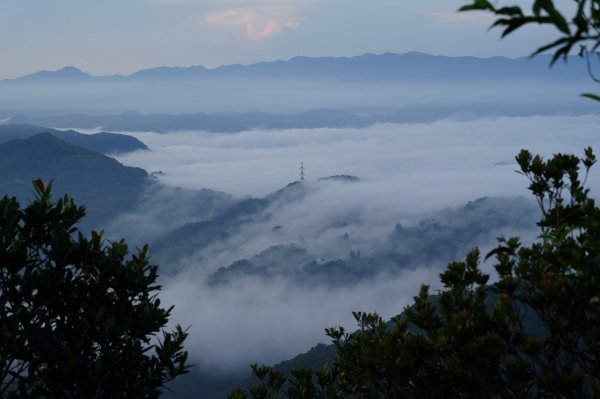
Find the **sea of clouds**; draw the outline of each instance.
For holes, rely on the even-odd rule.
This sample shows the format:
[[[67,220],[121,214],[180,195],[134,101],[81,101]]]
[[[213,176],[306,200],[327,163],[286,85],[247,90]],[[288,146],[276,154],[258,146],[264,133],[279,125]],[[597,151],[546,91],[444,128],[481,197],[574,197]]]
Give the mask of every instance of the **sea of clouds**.
[[[384,276],[351,286],[298,286],[285,279],[265,280],[255,277],[237,280],[231,285],[214,287],[206,284],[206,276],[218,267],[254,254],[273,244],[303,241],[315,254],[328,252],[328,239],[348,230],[374,248],[391,233],[396,223],[410,225],[444,207],[455,207],[483,196],[528,196],[526,178],[518,174],[514,157],[523,147],[547,157],[557,152],[582,154],[585,146],[600,148],[599,115],[576,116],[559,115],[550,117],[494,118],[471,120],[445,120],[427,124],[377,125],[363,129],[324,129],[269,131],[256,130],[233,134],[218,134],[202,132],[140,133],[135,135],[152,150],[119,155],[117,159],[124,164],[165,173],[158,178],[165,184],[191,189],[209,188],[230,193],[236,198],[264,196],[299,178],[300,162],[306,167],[306,184],[312,188],[306,196],[269,210],[272,214],[268,222],[248,223],[239,233],[188,258],[179,273],[164,279],[162,297],[165,303],[175,305],[172,319],[191,329],[187,347],[195,363],[227,372],[244,368],[252,362],[274,363],[290,357],[320,342],[327,342],[323,328],[339,325],[352,329],[354,324],[351,312],[355,310],[376,311],[386,318],[396,315],[409,303],[423,282],[440,289],[437,276],[444,265],[423,265],[392,276]],[[357,183],[317,182],[320,177],[340,174],[355,175],[361,180]],[[594,195],[600,187],[600,172],[595,170],[588,181]],[[327,235],[323,230],[337,225],[336,220],[350,222]],[[535,231],[507,232],[526,235],[526,240],[535,239]],[[284,233],[273,234],[273,224],[285,225]],[[494,246],[492,242],[473,243],[488,249]],[[177,213],[185,223],[186,212]]]

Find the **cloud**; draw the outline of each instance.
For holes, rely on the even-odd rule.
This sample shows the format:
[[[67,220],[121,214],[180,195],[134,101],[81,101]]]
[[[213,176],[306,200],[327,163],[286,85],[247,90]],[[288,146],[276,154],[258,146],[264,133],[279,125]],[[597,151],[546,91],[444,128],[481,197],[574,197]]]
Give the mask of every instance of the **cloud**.
[[[278,34],[284,29],[296,29],[301,25],[297,20],[291,19],[284,15],[277,15],[245,9],[228,9],[230,10],[221,11],[208,14],[202,19],[205,25],[213,28],[229,30],[236,32],[241,32],[245,38],[258,41],[267,39]]]
[[[209,286],[205,278],[211,270],[205,268],[207,259],[213,261],[210,256],[228,255],[243,256],[243,250],[251,253],[278,240],[269,235],[270,227],[257,221],[232,239],[220,243],[222,253],[204,253],[202,262],[190,260],[183,272],[165,280],[161,297],[164,303],[176,304],[172,320],[186,326],[192,326],[187,346],[193,361],[202,367],[219,372],[229,372],[247,369],[248,365],[255,362],[271,364],[290,358],[320,342],[329,342],[323,329],[334,326],[342,326],[351,332],[356,326],[352,311],[376,311],[385,319],[395,316],[411,302],[421,284],[429,284],[433,292],[441,288],[438,277],[446,263],[442,261],[405,268],[394,274],[382,274],[374,279],[366,279],[351,285],[302,284],[283,276],[277,278],[239,277],[227,285]],[[309,199],[299,202],[279,215],[282,220],[292,216],[283,229],[302,233],[307,239],[302,243],[308,246],[319,244],[332,250],[337,243],[326,234],[320,234],[316,240],[313,232],[327,223],[320,221],[314,226],[310,223],[332,211],[326,207],[315,211],[315,202]],[[389,214],[381,214],[379,221],[386,216],[391,219],[377,227],[377,216],[371,209],[358,216],[359,222],[352,226],[345,226],[352,236],[369,231],[371,238],[378,238],[379,243],[361,236],[361,253],[367,255],[386,242],[385,233],[389,236],[394,220]],[[356,206],[360,199],[345,199],[344,192],[335,196],[331,190],[327,195],[336,198],[335,206],[352,214],[352,205]],[[477,242],[484,255],[493,247],[493,237]],[[280,266],[291,272],[292,265],[288,262]],[[504,234],[517,233],[523,238],[523,231],[503,231]],[[532,235],[527,229],[524,242],[529,242]],[[308,215],[310,220],[303,226],[302,215]],[[489,273],[491,264],[487,263],[483,266]],[[405,216],[411,216],[411,209],[406,209]],[[472,246],[459,255],[460,260]]]
[[[147,3],[152,4],[163,4],[167,5],[182,4],[201,4],[201,1],[197,0],[143,0]]]
[[[399,313],[415,294],[419,284],[429,282],[437,289],[437,269],[420,268],[406,272],[393,278],[386,276],[374,281],[354,286],[337,288],[321,287],[298,287],[286,280],[270,281],[249,278],[241,280],[230,286],[217,288],[206,286],[192,270],[166,282],[163,287],[161,298],[163,303],[177,303],[171,319],[184,326],[191,326],[190,333],[186,346],[192,357],[193,362],[214,371],[228,372],[248,369],[249,364],[258,362],[272,364],[291,357],[321,342],[329,342],[324,332],[325,328],[342,325],[352,330],[356,326],[351,311],[376,311],[387,319]]]
[[[514,155],[523,147],[549,155],[558,151],[580,152],[585,145],[600,144],[596,134],[598,115],[583,116],[517,117],[486,118],[468,121],[453,120],[399,125],[381,124],[362,129],[351,128],[337,129],[332,128],[248,131],[236,134],[218,134],[202,132],[152,133],[133,133],[153,150],[119,155],[117,159],[128,165],[138,166],[151,171],[162,170],[166,174],[160,180],[167,184],[187,188],[210,188],[224,191],[240,196],[248,195],[261,196],[272,192],[299,178],[298,168],[303,160],[308,179],[338,174],[355,174],[371,186],[359,192],[369,192],[373,204],[389,205],[393,201],[431,210],[441,206],[460,203],[481,195],[527,194],[522,178],[515,173]]]
[[[187,223],[200,222],[209,219],[229,205],[231,201],[230,195],[209,190],[185,190],[169,186],[157,185],[149,188],[142,192],[134,210],[119,215],[104,229],[107,237],[116,240],[126,237],[130,245],[134,244],[141,247],[144,243],[155,242],[162,235]]]
[[[203,132],[182,132],[163,134],[143,133],[135,134],[153,150],[118,156],[123,163],[166,172],[161,181],[171,185],[196,188],[209,187],[231,192],[240,197],[250,194],[262,197],[298,178],[297,169],[302,159],[307,167],[308,193],[303,197],[292,197],[274,203],[260,215],[214,244],[204,247],[182,261],[183,271],[163,281],[162,301],[175,305],[172,321],[191,327],[188,348],[195,363],[223,371],[244,369],[252,362],[277,362],[307,349],[318,342],[328,342],[322,329],[341,324],[350,330],[354,327],[351,310],[377,311],[386,318],[401,312],[422,283],[439,284],[437,274],[445,263],[422,264],[394,276],[385,276],[350,286],[329,287],[294,284],[285,279],[241,278],[226,286],[207,286],[206,277],[217,269],[239,259],[251,257],[272,245],[301,242],[311,256],[333,259],[347,255],[348,248],[338,244],[337,238],[348,231],[351,248],[359,248],[366,257],[371,252],[384,252],[387,239],[397,222],[409,227],[441,208],[460,205],[482,196],[523,195],[528,197],[526,179],[515,173],[514,155],[523,147],[547,157],[557,152],[581,153],[584,146],[600,147],[600,139],[597,134],[598,115],[567,116],[477,119],[467,121],[447,120],[426,124],[378,125],[363,129],[326,129],[242,132],[238,134],[210,134]],[[363,182],[350,184],[318,182],[315,178],[341,173],[357,175]],[[483,245],[482,254],[492,246],[496,231],[474,244]],[[600,172],[590,175],[592,194],[600,188]],[[155,211],[145,209],[137,215],[156,215]],[[188,215],[181,208],[173,218]],[[186,199],[176,204],[185,208]],[[504,231],[506,235],[523,231]],[[137,223],[133,217],[126,223]],[[283,226],[275,232],[274,225]]]
[[[431,18],[438,23],[446,23],[468,25],[479,25],[488,26],[492,24],[494,20],[493,16],[488,13],[478,12],[434,12],[428,12],[423,14]]]

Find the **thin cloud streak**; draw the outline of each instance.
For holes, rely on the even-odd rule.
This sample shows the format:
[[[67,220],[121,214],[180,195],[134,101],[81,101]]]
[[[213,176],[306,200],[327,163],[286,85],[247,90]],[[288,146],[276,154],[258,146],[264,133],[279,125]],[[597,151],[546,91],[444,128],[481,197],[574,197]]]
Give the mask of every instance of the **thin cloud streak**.
[[[448,23],[457,24],[474,25],[489,26],[494,22],[494,17],[488,13],[478,12],[463,13],[451,12],[444,12],[441,11],[437,12],[428,12],[423,14],[434,19],[438,23]]]
[[[263,12],[255,12],[250,10],[240,9],[231,9],[228,10],[211,13],[203,18],[203,21],[207,26],[219,29],[228,29],[241,30],[246,38],[252,40],[264,40],[280,33],[284,29],[297,29],[301,24],[295,20],[289,20],[284,16],[277,16],[267,15]]]

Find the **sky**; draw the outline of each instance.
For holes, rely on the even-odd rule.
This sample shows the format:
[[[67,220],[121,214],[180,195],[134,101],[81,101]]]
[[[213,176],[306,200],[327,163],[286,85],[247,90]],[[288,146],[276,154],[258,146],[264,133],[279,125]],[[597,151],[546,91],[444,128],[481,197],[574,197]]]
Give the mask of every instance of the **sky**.
[[[128,74],[141,69],[165,65],[172,66],[202,65],[209,67],[235,63],[249,64],[255,62],[290,58],[294,56],[348,56],[372,53],[418,51],[441,55],[504,56],[515,57],[528,55],[536,47],[553,38],[549,31],[537,28],[518,33],[501,41],[498,30],[487,31],[492,17],[478,13],[455,13],[467,0],[159,0],[42,0],[38,1],[2,0],[0,4],[0,51],[3,61],[0,65],[0,79],[17,77],[41,70],[56,70],[70,64],[95,75]]]

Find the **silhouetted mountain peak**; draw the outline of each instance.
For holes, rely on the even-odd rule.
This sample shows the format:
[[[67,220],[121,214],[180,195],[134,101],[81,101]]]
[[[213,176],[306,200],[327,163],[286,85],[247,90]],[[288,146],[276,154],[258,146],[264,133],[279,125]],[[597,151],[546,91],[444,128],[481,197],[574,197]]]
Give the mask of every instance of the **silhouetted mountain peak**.
[[[28,138],[21,140],[34,144],[38,144],[42,143],[45,144],[60,145],[60,143],[66,144],[61,140],[55,137],[48,132],[44,132],[42,133],[36,134]]]
[[[82,134],[73,130],[59,130],[38,126],[34,126],[26,124],[7,124],[5,125],[0,125],[0,144],[8,142],[15,139],[26,139],[41,133],[47,133],[69,144],[102,154],[123,153],[138,150],[148,150],[147,146],[139,140],[131,136],[119,134],[104,132],[92,134]]]
[[[352,175],[341,174],[343,175],[335,175],[324,177],[319,178],[318,180],[321,181],[330,181],[351,182],[357,182],[361,180],[357,177]]]
[[[31,199],[33,190],[30,182],[34,179],[41,179],[45,181],[53,181],[53,192],[55,197],[60,197],[66,193],[75,198],[77,203],[85,205],[89,212],[87,218],[82,222],[89,227],[97,228],[120,213],[132,208],[143,191],[154,183],[143,169],[124,166],[114,159],[60,140],[51,133],[44,132],[24,139],[15,139],[0,145],[0,196],[6,194],[14,195],[23,202]]]
[[[58,70],[52,71],[44,70],[28,75],[22,77],[15,80],[36,81],[42,81],[46,80],[53,81],[78,80],[87,79],[93,78],[93,76],[86,73],[73,66],[66,66]]]
[[[65,76],[79,76],[83,75],[85,76],[89,76],[88,74],[83,72],[79,69],[73,66],[66,66],[56,71],[55,73]]]
[[[27,138],[13,140],[1,145],[0,148],[8,153],[17,154],[26,154],[28,159],[33,160],[38,160],[42,159],[47,161],[52,160],[61,160],[64,156],[83,155],[94,157],[103,157],[99,154],[67,143],[57,138],[49,132],[43,132]]]

